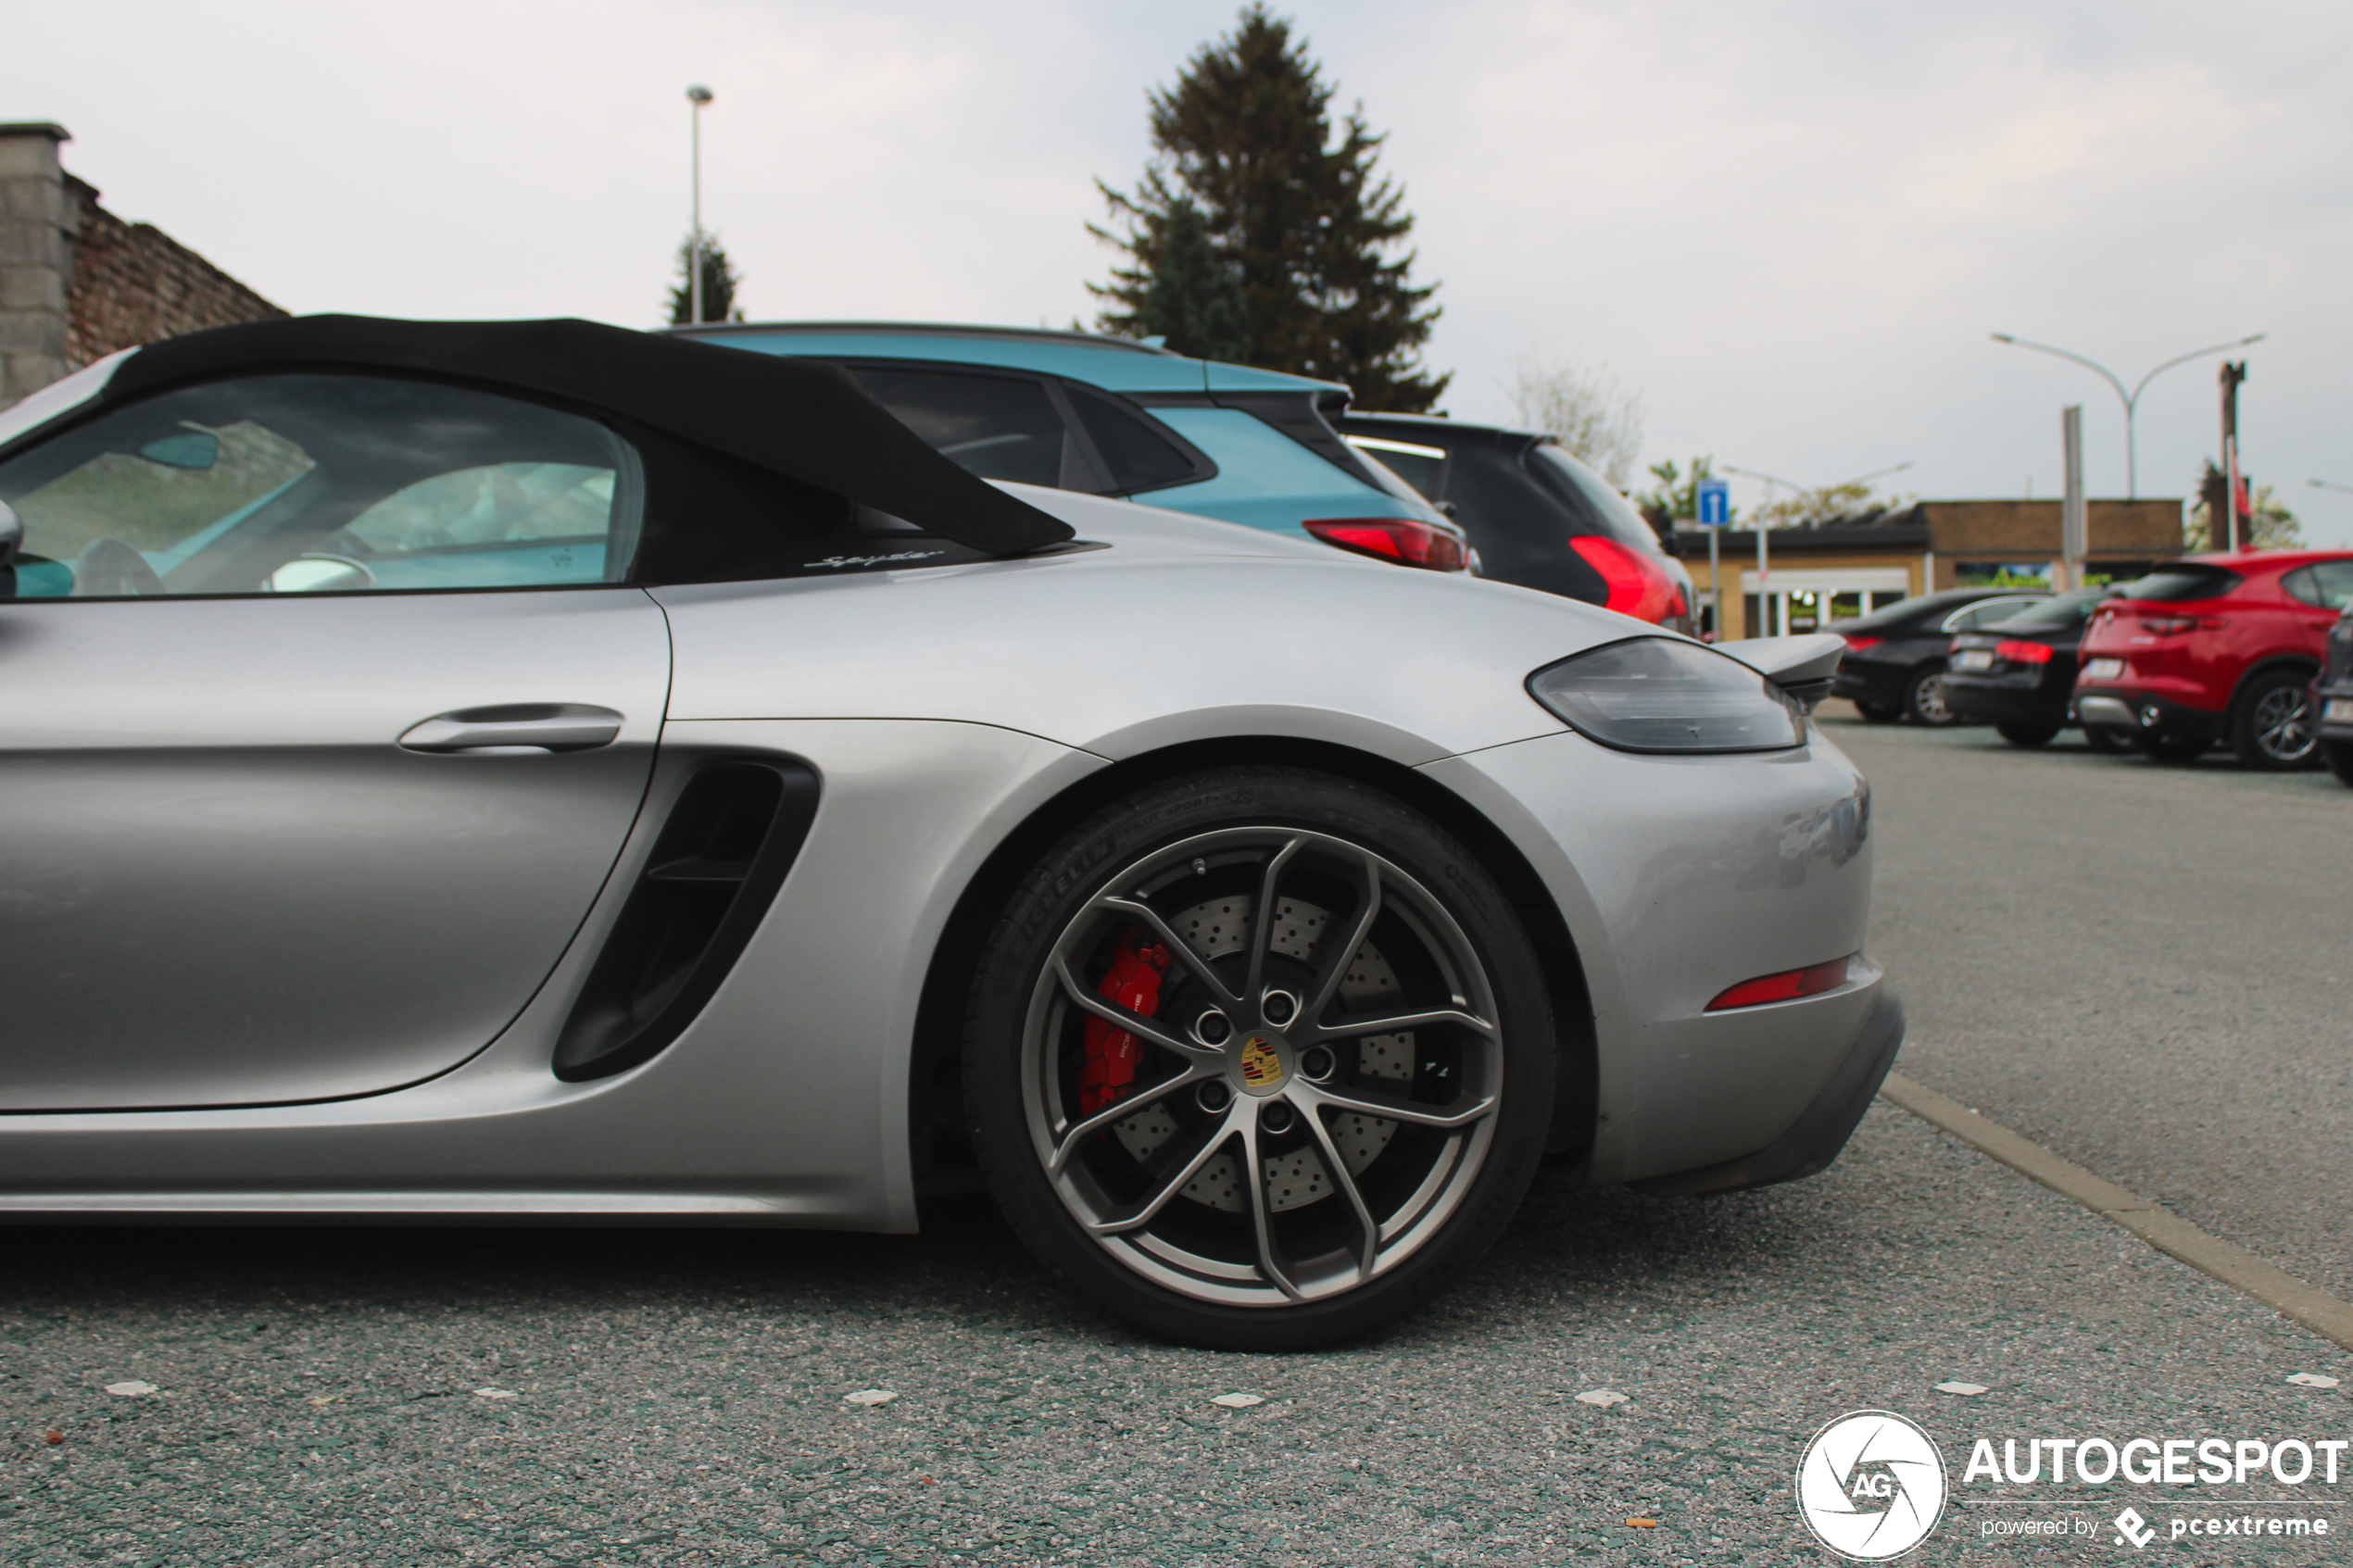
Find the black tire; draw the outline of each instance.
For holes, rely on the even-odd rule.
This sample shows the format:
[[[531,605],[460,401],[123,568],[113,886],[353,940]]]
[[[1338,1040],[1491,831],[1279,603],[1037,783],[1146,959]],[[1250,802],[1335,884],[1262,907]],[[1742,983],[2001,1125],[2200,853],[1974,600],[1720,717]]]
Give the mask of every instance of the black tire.
[[[1931,727],[1949,727],[1959,723],[1959,719],[1944,701],[1945,670],[1942,663],[1933,663],[1917,670],[1906,682],[1903,696],[1903,715],[1909,721]]]
[[[2196,738],[2144,734],[2135,741],[2138,748],[2154,761],[2179,766],[2194,762],[2208,748],[2208,743]]]
[[[2302,671],[2274,671],[2259,675],[2241,691],[2232,711],[2229,742],[2242,765],[2252,770],[2273,771],[2299,771],[2319,766],[2322,759],[2309,691],[2310,675]]]
[[[2034,748],[2045,746],[2059,734],[2058,727],[2013,723],[1996,724],[1996,732],[2007,744],[2023,748]]]
[[[2322,741],[2322,756],[2329,770],[2342,784],[2353,788],[2353,741]]]
[[[1358,1337],[1412,1311],[1468,1269],[1502,1232],[1535,1173],[1549,1129],[1554,1064],[1550,1005],[1535,951],[1503,890],[1461,844],[1403,803],[1345,778],[1296,768],[1251,765],[1205,771],[1146,788],[1084,821],[1045,854],[1011,898],[978,957],[963,1052],[968,1120],[985,1177],[1012,1225],[1049,1271],[1120,1318],[1163,1338],[1215,1349],[1291,1352]],[[1137,1011],[1101,1010],[1114,966],[1138,985],[1155,965],[1163,978],[1134,991]],[[1422,1018],[1411,1031],[1320,1033],[1316,1021]],[[1267,885],[1279,916],[1270,934],[1252,915]],[[1368,1116],[1332,1100],[1406,1109],[1405,1119]]]
[[[1870,723],[1888,723],[1896,721],[1904,716],[1901,709],[1865,702],[1856,698],[1853,704],[1862,719]]]
[[[2083,729],[2083,736],[2088,750],[2104,753],[2123,753],[2134,749],[2134,741],[2131,733],[2112,726],[2085,725]]]

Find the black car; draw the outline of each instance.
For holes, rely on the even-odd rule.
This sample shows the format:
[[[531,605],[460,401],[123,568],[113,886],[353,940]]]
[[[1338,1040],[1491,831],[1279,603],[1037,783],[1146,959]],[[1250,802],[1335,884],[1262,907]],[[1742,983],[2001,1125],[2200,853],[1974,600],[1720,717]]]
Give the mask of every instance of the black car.
[[[1887,722],[1900,718],[1940,727],[1960,721],[1945,701],[1946,658],[1956,633],[2001,621],[2049,597],[2048,594],[2007,589],[1961,588],[1919,596],[1830,628],[1849,644],[1833,681],[1832,695],[1852,700],[1866,720]]]
[[[2327,635],[2323,669],[2311,692],[2321,749],[2329,770],[2344,784],[2353,788],[2353,605],[2348,605]]]
[[[2024,748],[2044,746],[2075,722],[2073,697],[2080,644],[2094,611],[2116,590],[2103,586],[2078,589],[2038,603],[2005,620],[1958,633],[1952,639],[1943,686],[1944,706],[1960,721],[1993,723],[2004,740]],[[2086,741],[2095,749],[2120,749],[2109,730],[2094,727],[2085,731]]]
[[[1479,575],[1589,602],[1683,633],[1692,631],[1693,586],[1689,575],[1623,495],[1566,452],[1554,435],[1424,416],[1350,413],[1339,421],[1344,439],[1368,451],[1461,525],[1478,555]]]

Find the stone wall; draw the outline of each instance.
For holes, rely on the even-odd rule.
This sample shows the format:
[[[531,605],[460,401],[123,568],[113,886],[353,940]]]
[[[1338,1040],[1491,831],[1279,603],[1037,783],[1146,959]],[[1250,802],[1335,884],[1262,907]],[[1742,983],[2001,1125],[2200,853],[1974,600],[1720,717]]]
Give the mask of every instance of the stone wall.
[[[60,126],[0,123],[0,408],[119,349],[210,327],[286,315],[285,311],[150,224],[125,221],[101,206],[97,190],[62,169],[57,148],[69,136]]]

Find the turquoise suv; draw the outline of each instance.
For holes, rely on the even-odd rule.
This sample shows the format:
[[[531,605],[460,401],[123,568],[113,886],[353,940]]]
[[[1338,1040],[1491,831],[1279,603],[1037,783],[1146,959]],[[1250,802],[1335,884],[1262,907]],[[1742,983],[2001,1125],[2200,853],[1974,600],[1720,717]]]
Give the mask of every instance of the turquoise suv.
[[[1461,531],[1385,467],[1340,437],[1332,423],[1348,405],[1349,389],[1337,383],[1192,358],[1133,340],[1052,330],[882,323],[738,323],[684,329],[681,333],[758,352],[822,359],[840,365],[905,423],[962,466],[985,478],[1125,497],[1277,533],[1299,534],[1402,564],[1452,572],[1470,569],[1471,556]]]

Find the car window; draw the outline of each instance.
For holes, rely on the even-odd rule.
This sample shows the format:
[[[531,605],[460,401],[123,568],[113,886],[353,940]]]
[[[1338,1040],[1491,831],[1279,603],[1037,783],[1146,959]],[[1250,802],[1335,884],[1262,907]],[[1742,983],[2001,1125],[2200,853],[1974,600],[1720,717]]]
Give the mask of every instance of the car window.
[[[1116,490],[1130,495],[1208,478],[1215,470],[1141,417],[1090,388],[1065,381],[1062,389],[1110,472]]]
[[[2283,584],[2294,596],[2306,603],[2318,607],[2342,610],[2353,604],[2353,560],[2318,562],[2288,574]]]
[[[1605,534],[1625,545],[1657,554],[1665,553],[1657,535],[1625,496],[1555,445],[1546,441],[1530,449],[1524,459],[1527,467],[1547,489],[1565,499],[1590,522],[1590,533]]]
[[[639,533],[635,453],[616,435],[584,417],[477,391],[387,377],[290,374],[243,378],[175,390],[107,413],[0,462],[0,493],[25,522],[16,596],[24,598],[410,590],[583,584],[625,579]]]
[[[851,365],[849,371],[867,392],[936,449],[969,471],[984,479],[1082,490],[1095,490],[1084,464],[1071,449],[1065,422],[1042,383],[1030,378]]]
[[[1385,438],[1350,434],[1343,437],[1353,446],[1367,452],[1415,489],[1425,500],[1439,500],[1447,455],[1445,448]]]
[[[1947,632],[1956,632],[1973,628],[2007,619],[2027,606],[2041,603],[2039,599],[2019,596],[2005,596],[1984,600],[1963,608],[1946,618],[1939,629]]]
[[[2003,624],[2023,628],[2071,627],[2088,620],[2105,599],[2113,596],[2107,587],[2089,587],[2074,590],[2029,606],[2006,618]],[[1972,624],[1982,625],[1988,623],[1980,621]]]
[[[2173,601],[2215,598],[2227,595],[2245,580],[2237,573],[2220,567],[2186,563],[2160,568],[2123,585],[2119,596],[2135,600]]]

